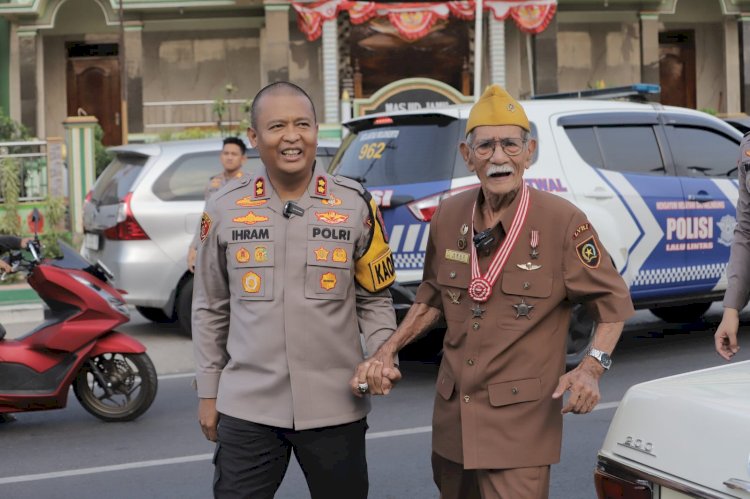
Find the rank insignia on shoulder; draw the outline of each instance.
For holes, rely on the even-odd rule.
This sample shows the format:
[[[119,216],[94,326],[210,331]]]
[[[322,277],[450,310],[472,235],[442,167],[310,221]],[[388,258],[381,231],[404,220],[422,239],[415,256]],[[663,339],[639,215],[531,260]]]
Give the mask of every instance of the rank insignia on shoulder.
[[[249,252],[246,248],[242,247],[236,252],[235,257],[238,263],[246,263],[250,261],[251,256]]]
[[[250,196],[246,196],[236,200],[235,204],[242,207],[256,207],[261,206],[267,203],[267,200],[264,199],[260,200],[253,200]]]
[[[242,283],[244,291],[252,294],[260,292],[262,282],[261,278],[257,273],[250,271],[245,274],[242,279]]]
[[[263,222],[268,221],[269,218],[265,216],[257,215],[252,211],[248,211],[246,215],[240,217],[236,217],[232,219],[234,223],[235,222],[242,223],[248,225],[252,225],[259,222]]]
[[[316,179],[316,194],[317,194],[321,196],[327,196],[327,179],[323,176],[318,176]]]
[[[210,182],[210,186],[213,188],[217,188],[221,186],[221,178],[217,177],[213,177]]]
[[[316,218],[321,221],[328,224],[339,224],[347,221],[350,216],[331,210],[327,212],[315,212]]]
[[[266,192],[265,183],[265,177],[259,177],[255,180],[254,187],[254,195],[256,198],[265,197]]]
[[[601,254],[596,240],[593,235],[591,236],[576,246],[576,252],[581,262],[589,268],[595,269],[599,267]]]
[[[323,199],[321,200],[322,204],[329,206],[338,206],[342,204],[342,200],[338,198],[337,198],[331,193],[329,197],[327,199]]]
[[[210,229],[212,221],[209,215],[204,211],[201,218],[200,233],[200,239],[202,243],[207,239]]]
[[[336,275],[331,272],[327,272],[321,276],[320,281],[320,287],[325,290],[330,290],[336,287],[337,282]]]
[[[584,232],[589,230],[590,229],[590,225],[589,223],[585,223],[580,225],[575,229],[572,238],[575,239]]]

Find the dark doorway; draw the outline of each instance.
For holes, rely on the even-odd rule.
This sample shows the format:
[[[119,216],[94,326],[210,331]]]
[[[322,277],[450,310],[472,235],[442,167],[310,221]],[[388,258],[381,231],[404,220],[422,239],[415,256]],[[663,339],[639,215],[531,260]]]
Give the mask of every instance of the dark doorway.
[[[384,86],[400,79],[415,77],[431,78],[446,83],[467,95],[471,92],[469,69],[469,22],[451,19],[446,21],[440,20],[432,28],[429,34],[416,40],[408,40],[402,37],[386,18],[377,18],[360,25],[352,25],[350,38],[351,62],[355,75],[355,81],[361,81],[361,85],[355,85],[355,98],[368,97]]]
[[[661,95],[661,104],[670,105],[692,108],[696,108],[696,67],[694,31],[689,30],[683,31],[668,31],[659,33],[659,60]]]
[[[69,117],[84,114],[96,117],[104,132],[102,143],[108,146],[122,144],[120,78],[120,66],[116,44],[86,44],[72,43],[67,48],[68,57],[67,66],[67,107]]]

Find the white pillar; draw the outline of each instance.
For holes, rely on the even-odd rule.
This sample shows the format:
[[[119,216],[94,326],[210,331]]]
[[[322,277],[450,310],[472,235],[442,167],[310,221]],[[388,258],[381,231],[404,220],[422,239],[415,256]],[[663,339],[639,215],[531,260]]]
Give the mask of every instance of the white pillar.
[[[489,15],[489,42],[490,44],[489,51],[491,78],[490,83],[497,84],[506,89],[506,58],[505,35],[505,20],[496,20],[493,15]]]
[[[338,61],[338,42],[337,23],[335,17],[334,19],[323,22],[322,37],[323,73],[324,101],[324,122],[330,124],[334,124],[339,122],[339,94]]]

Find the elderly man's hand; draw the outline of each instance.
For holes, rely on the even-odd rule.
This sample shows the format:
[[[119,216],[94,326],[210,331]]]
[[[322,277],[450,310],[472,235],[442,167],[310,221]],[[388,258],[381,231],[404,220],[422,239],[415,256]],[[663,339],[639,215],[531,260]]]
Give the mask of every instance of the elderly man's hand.
[[[598,380],[604,369],[600,366],[594,360],[587,357],[584,361],[571,371],[561,376],[557,387],[552,396],[555,399],[561,398],[566,390],[570,392],[567,403],[563,408],[561,412],[564,414],[570,412],[577,414],[585,414],[591,412],[598,403],[600,399],[600,394],[598,384]]]
[[[393,356],[389,354],[387,355],[377,355],[368,359],[358,365],[354,375],[350,382],[350,387],[354,395],[361,398],[366,392],[375,395],[387,395],[402,376],[399,369],[393,363]],[[364,387],[366,384],[367,390],[360,390],[360,386]]]
[[[737,339],[737,335],[739,327],[739,312],[735,309],[725,307],[722,319],[714,336],[715,342],[715,348],[718,354],[726,360],[730,360],[739,351],[739,347]]]

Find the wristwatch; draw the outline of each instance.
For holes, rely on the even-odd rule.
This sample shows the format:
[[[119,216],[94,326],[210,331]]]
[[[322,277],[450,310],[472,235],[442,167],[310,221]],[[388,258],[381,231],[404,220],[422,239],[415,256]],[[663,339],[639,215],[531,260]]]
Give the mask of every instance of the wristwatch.
[[[591,347],[587,353],[590,356],[597,360],[604,369],[607,370],[611,367],[612,361],[610,356],[606,353],[600,350]]]

